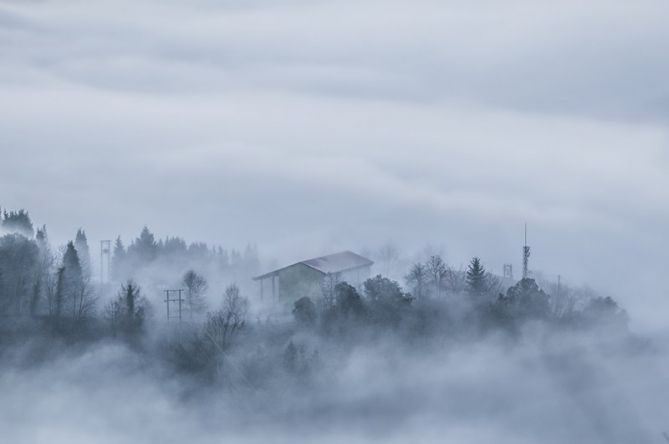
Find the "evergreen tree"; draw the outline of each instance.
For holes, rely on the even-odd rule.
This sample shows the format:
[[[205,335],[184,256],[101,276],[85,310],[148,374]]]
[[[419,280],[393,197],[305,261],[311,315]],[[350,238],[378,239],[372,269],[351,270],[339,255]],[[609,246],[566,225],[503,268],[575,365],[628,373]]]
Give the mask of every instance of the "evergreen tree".
[[[78,253],[72,241],[67,244],[65,252],[63,256],[62,264],[65,269],[66,274],[68,279],[73,282],[81,281],[82,277],[82,271],[81,264]]]
[[[0,314],[20,316],[26,314],[30,311],[35,279],[39,261],[39,250],[36,241],[28,239],[24,235],[16,233],[0,237],[0,271],[4,277],[0,291]]]
[[[139,263],[138,265],[145,265],[156,259],[158,250],[157,243],[153,234],[146,226],[142,230],[139,237],[136,239],[128,249],[128,253],[132,255]]]
[[[73,242],[69,241],[67,245],[62,264],[63,270],[62,282],[63,296],[64,300],[67,305],[66,309],[71,311],[72,319],[79,318],[81,305],[85,296],[86,288],[84,281],[83,272],[78,254]]]
[[[40,246],[41,247],[48,245],[48,236],[47,232],[46,225],[41,226],[43,227],[37,229],[35,237],[36,240]]]
[[[595,297],[589,301],[583,310],[582,316],[587,326],[606,327],[612,327],[620,329],[626,329],[628,324],[628,316],[625,310],[621,309],[616,302],[610,297]]]
[[[473,257],[468,267],[466,274],[466,285],[468,294],[473,297],[480,297],[487,291],[487,275],[486,271],[478,257]]]
[[[245,273],[252,275],[257,273],[260,267],[260,262],[259,258],[258,249],[256,245],[252,244],[247,244],[245,249],[243,258],[245,269]]]
[[[35,284],[33,294],[33,299],[31,302],[31,309],[34,316],[39,310],[40,301],[46,300],[49,304],[49,313],[51,313],[51,306],[53,294],[53,269],[56,259],[52,253],[48,238],[46,226],[44,225],[36,231],[36,240],[39,251],[39,258],[35,280]]]
[[[493,306],[493,312],[507,319],[514,320],[539,319],[547,319],[550,315],[549,296],[539,287],[534,279],[525,278],[520,280],[517,284],[509,288],[505,296],[500,296]]]
[[[34,234],[34,229],[29,213],[22,209],[20,210],[7,212],[6,209],[3,213],[2,222],[2,228],[11,233],[17,233],[25,236],[29,238],[32,238]]]
[[[217,246],[217,255],[218,263],[220,270],[227,270],[229,267],[229,256],[227,250],[224,250],[221,246]]]
[[[207,259],[209,253],[209,249],[206,243],[200,242],[192,242],[188,247],[187,253],[191,260],[202,261]]]
[[[42,287],[42,280],[37,275],[33,283],[32,294],[30,299],[29,308],[29,312],[32,317],[37,315],[38,306],[41,296],[43,290]]]
[[[6,307],[5,306],[8,299],[7,292],[4,280],[4,272],[1,266],[0,269],[0,314],[6,311]]]
[[[184,256],[187,252],[188,248],[185,241],[178,237],[167,237],[163,245],[162,254],[169,256]]]
[[[89,280],[91,276],[91,261],[90,250],[87,242],[87,238],[84,229],[78,229],[76,235],[74,245],[78,255],[82,271],[82,275],[85,280]]]
[[[61,266],[58,268],[57,275],[57,281],[52,305],[50,303],[50,314],[57,319],[58,319],[62,316],[65,297],[64,298],[65,278],[65,268]]]
[[[120,290],[116,299],[110,302],[106,308],[105,313],[106,318],[109,323],[113,333],[121,333],[125,335],[129,338],[133,338],[142,332],[147,315],[150,307],[147,300],[141,296],[141,289],[133,281],[129,281],[124,285],[122,285]]]
[[[111,262],[111,272],[113,280],[118,280],[123,278],[125,264],[127,255],[126,250],[119,235],[116,240],[114,244]]]
[[[237,250],[236,249],[232,249],[230,253],[229,263],[231,267],[236,268],[240,267],[242,263],[242,257],[241,253]]]

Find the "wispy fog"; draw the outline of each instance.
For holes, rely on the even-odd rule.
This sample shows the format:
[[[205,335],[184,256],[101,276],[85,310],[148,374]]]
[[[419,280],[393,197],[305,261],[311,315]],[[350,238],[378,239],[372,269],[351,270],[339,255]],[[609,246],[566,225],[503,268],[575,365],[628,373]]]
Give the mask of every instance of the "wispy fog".
[[[269,443],[659,443],[669,440],[668,330],[669,246],[669,3],[665,0],[507,0],[188,0],[41,0],[0,0],[0,441],[14,443]],[[274,301],[274,276],[261,286],[251,278],[303,260],[349,249],[375,262],[360,282],[336,281],[329,272],[302,298],[303,276],[284,280]],[[164,290],[187,287],[187,310],[168,319]],[[532,253],[526,277],[521,273],[524,223]],[[101,264],[100,240],[111,240],[110,260]],[[513,278],[502,271],[505,264],[513,265]]]
[[[4,399],[0,405],[1,423],[8,442],[23,443],[46,442],[203,442],[327,442],[480,442],[489,440],[505,443],[659,443],[669,421],[666,405],[669,388],[666,377],[667,356],[665,347],[609,342],[602,344],[600,339],[551,335],[536,329],[520,344],[511,344],[497,337],[484,342],[460,344],[447,343],[433,348],[412,347],[408,349],[391,342],[358,347],[333,359],[327,358],[318,378],[307,380],[281,380],[259,391],[210,389],[205,392],[187,393],[184,387],[122,346],[110,345],[58,358],[37,368],[3,369],[0,383]]]

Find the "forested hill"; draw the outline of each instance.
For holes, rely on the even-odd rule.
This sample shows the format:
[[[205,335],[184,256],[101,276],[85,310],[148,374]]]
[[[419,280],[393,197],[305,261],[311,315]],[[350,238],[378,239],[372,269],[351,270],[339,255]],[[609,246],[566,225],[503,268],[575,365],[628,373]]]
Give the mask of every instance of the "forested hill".
[[[126,247],[120,238],[116,239],[111,257],[111,277],[102,285],[97,279],[85,230],[79,229],[63,248],[50,245],[46,227],[35,228],[26,210],[2,212],[0,246],[0,320],[4,347],[12,347],[28,338],[93,346],[101,341],[118,341],[143,351],[176,371],[211,380],[222,377],[221,362],[263,348],[265,359],[281,359],[283,371],[306,372],[320,360],[319,349],[334,343],[342,345],[389,336],[407,344],[417,340],[427,343],[487,337],[494,333],[519,338],[527,325],[540,325],[554,332],[586,332],[594,330],[617,336],[627,335],[627,315],[612,298],[599,296],[591,291],[528,278],[513,282],[488,272],[479,258],[473,258],[465,271],[454,270],[437,254],[409,267],[402,283],[377,274],[356,288],[343,281],[323,288],[320,297],[304,297],[289,306],[268,307],[256,297],[247,282],[261,268],[257,248],[250,245],[241,251],[212,247],[202,243],[188,244],[177,236],[158,240],[147,227]],[[177,319],[166,319],[163,288],[184,288]],[[277,369],[254,363],[254,372],[267,371],[268,375],[246,375],[241,379],[265,378]]]

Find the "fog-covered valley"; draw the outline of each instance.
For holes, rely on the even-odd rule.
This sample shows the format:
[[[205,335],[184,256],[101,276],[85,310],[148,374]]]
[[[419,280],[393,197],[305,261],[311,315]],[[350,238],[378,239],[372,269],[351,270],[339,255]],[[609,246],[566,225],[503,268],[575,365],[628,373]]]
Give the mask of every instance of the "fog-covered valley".
[[[321,364],[308,375],[286,373],[282,358],[274,361],[280,372],[264,387],[206,385],[176,376],[147,357],[118,344],[107,343],[63,353],[37,365],[25,365],[26,356],[8,358],[4,352],[1,382],[4,400],[1,406],[3,429],[10,442],[182,442],[266,442],[267,438],[277,442],[444,442],[476,442],[489,439],[505,442],[662,442],[661,433],[667,421],[666,349],[609,339],[600,342],[591,338],[549,335],[535,330],[527,333],[533,337],[517,343],[495,337],[473,343],[442,344],[438,347],[406,346],[390,341],[360,344],[346,350],[320,349]]]
[[[228,440],[235,442],[407,442],[478,442],[491,439],[503,442],[661,442],[668,418],[664,404],[669,391],[664,370],[669,361],[665,337],[641,335],[629,329],[629,315],[612,299],[593,290],[546,281],[535,271],[518,280],[489,273],[479,258],[473,258],[465,270],[454,269],[437,254],[410,265],[401,283],[373,272],[357,286],[327,276],[316,293],[286,301],[286,292],[262,297],[251,277],[267,267],[257,247],[249,247],[242,253],[199,244],[189,245],[174,236],[159,241],[147,227],[126,247],[117,239],[110,265],[111,274],[100,282],[93,278],[93,265],[84,229],[77,232],[74,241],[61,248],[51,247],[46,228],[34,229],[27,211],[4,212],[0,254],[2,317],[0,417],[11,442],[217,442]],[[167,319],[164,288],[183,287],[183,303],[172,302],[172,316]],[[377,251],[374,271],[393,268],[383,262],[401,255],[387,245]]]
[[[669,214],[669,3],[665,0],[614,1],[484,0],[114,0],[0,0],[0,443],[416,442],[421,443],[669,443],[668,314]]]

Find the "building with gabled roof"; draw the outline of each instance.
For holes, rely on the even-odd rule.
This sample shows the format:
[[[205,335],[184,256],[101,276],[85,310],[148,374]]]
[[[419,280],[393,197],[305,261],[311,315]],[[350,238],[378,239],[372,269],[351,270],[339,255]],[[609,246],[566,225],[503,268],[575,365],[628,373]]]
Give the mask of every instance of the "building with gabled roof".
[[[273,300],[284,303],[291,303],[305,296],[312,298],[318,298],[322,293],[322,289],[325,282],[347,282],[354,286],[358,286],[370,276],[373,261],[350,251],[343,251],[338,253],[301,261],[252,278],[260,283],[261,298],[265,298],[268,294]]]

